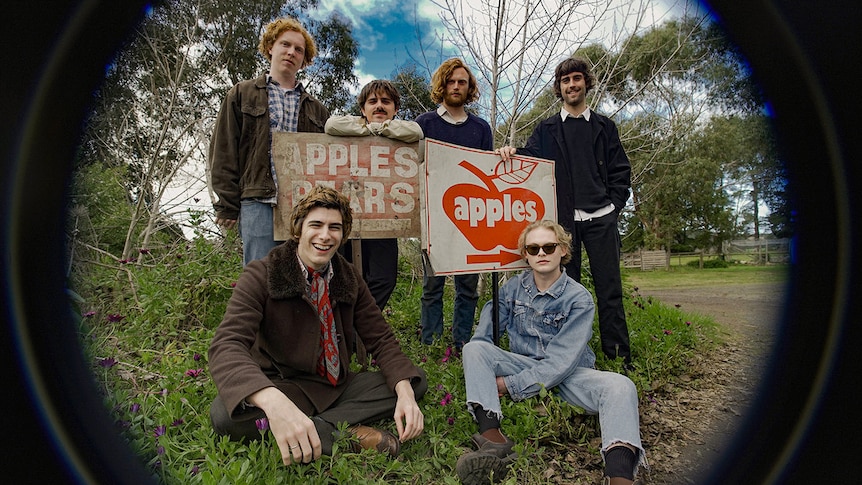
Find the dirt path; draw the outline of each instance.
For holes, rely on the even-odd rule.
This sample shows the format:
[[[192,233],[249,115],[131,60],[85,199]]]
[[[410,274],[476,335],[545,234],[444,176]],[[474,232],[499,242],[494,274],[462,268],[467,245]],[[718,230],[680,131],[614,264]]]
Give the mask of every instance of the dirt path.
[[[646,482],[652,484],[695,484],[703,474],[707,474],[735,434],[754,396],[767,362],[766,357],[773,344],[784,293],[781,283],[757,283],[726,286],[668,289],[639,288],[639,294],[659,300],[668,305],[679,305],[682,311],[707,315],[722,325],[726,332],[726,343],[712,355],[706,356],[695,371],[698,376],[696,383],[681,391],[679,402],[672,408],[663,409],[659,428],[665,428],[670,423],[673,438],[669,440],[656,437],[651,458],[651,472]],[[654,418],[649,412],[641,413],[649,420]],[[642,423],[642,428],[649,427],[650,423]]]

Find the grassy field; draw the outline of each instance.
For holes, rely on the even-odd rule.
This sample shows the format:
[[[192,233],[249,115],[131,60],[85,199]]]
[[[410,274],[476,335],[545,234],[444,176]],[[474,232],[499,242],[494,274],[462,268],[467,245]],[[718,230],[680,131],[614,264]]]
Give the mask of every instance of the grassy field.
[[[727,268],[700,269],[687,266],[678,266],[663,270],[644,271],[628,269],[623,271],[623,283],[634,286],[647,286],[652,289],[687,288],[693,287],[780,282],[785,281],[788,277],[788,268],[784,265],[761,266],[747,265],[733,265]]]
[[[407,355],[428,374],[429,390],[420,403],[426,422],[424,435],[405,444],[397,461],[369,451],[358,454],[346,452],[347,442],[337,442],[338,452],[307,465],[283,466],[271,434],[262,431],[261,439],[243,444],[214,435],[207,411],[217,392],[208,372],[207,350],[241,269],[239,254],[229,241],[219,244],[197,239],[184,246],[150,250],[134,261],[115,261],[100,252],[77,256],[72,289],[81,296],[79,333],[95,379],[119,432],[159,482],[174,484],[381,484],[388,483],[459,484],[454,468],[457,458],[470,448],[470,436],[477,428],[466,410],[463,371],[459,357],[449,347],[453,290],[447,283],[445,300],[447,337],[428,347],[419,341],[420,271],[406,250],[403,255],[398,285],[385,314]],[[549,484],[548,472],[572,484],[597,483],[601,476],[601,457],[596,444],[599,436],[598,419],[548,393],[520,402],[504,400],[504,429],[518,444],[520,455],[505,484]],[[719,335],[715,322],[626,292],[624,302],[631,331],[634,370],[628,374],[637,387],[644,409],[656,409],[677,402],[675,382],[692,377],[692,361],[715,346]],[[670,285],[714,281],[755,281],[782,277],[783,269],[741,267],[728,270],[678,270],[626,275],[626,286],[648,278],[665,278]],[[676,431],[654,422],[643,429],[647,440],[668,439]],[[600,369],[620,371],[622,362],[608,360],[600,353],[597,365]],[[482,292],[480,303],[489,300],[488,288]],[[598,348],[597,331],[590,345]],[[394,429],[391,419],[381,425]]]

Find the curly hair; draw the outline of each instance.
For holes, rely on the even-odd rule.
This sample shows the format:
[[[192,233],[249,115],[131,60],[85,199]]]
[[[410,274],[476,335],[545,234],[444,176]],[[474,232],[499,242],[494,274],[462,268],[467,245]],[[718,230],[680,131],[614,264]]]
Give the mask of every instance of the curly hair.
[[[298,242],[300,237],[304,220],[313,209],[319,207],[337,210],[341,213],[342,219],[342,230],[343,234],[342,245],[347,241],[352,229],[352,211],[349,198],[343,194],[332,188],[322,185],[315,185],[307,194],[294,205],[289,217],[291,237]]]
[[[443,62],[434,73],[432,77],[430,95],[432,100],[436,103],[441,103],[444,99],[447,82],[456,68],[463,68],[467,73],[469,78],[468,89],[465,99],[465,105],[478,100],[479,96],[478,82],[469,67],[459,58],[452,58]]]
[[[389,96],[395,106],[396,114],[400,107],[400,95],[396,87],[390,81],[377,79],[371,81],[364,86],[357,97],[357,102],[360,108],[364,107],[365,103],[369,97],[374,94],[382,92]]]
[[[304,59],[302,67],[310,65],[317,54],[317,49],[314,40],[309,33],[298,20],[290,17],[283,17],[273,21],[267,25],[258,46],[259,51],[268,61],[272,61],[270,51],[277,39],[286,31],[294,31],[298,32],[304,37],[306,45]]]
[[[545,219],[532,222],[521,232],[518,241],[518,246],[521,257],[526,260],[526,250],[525,248],[527,235],[533,230],[537,228],[543,228],[551,230],[554,232],[560,247],[566,249],[566,253],[561,260],[562,265],[569,263],[572,259],[572,250],[571,246],[572,240],[572,236],[561,225],[554,221]]]
[[[570,57],[563,61],[555,68],[554,79],[554,93],[557,98],[562,98],[562,94],[560,86],[560,82],[562,77],[574,72],[578,72],[584,75],[586,86],[587,93],[596,85],[596,79],[591,71],[587,62],[583,59]]]

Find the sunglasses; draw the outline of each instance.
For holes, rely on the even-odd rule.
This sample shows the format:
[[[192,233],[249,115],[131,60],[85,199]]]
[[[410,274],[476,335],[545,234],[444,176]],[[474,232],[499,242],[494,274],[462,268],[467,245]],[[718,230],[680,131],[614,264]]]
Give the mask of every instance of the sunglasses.
[[[537,255],[540,249],[547,255],[553,254],[560,243],[549,243],[541,246],[533,244],[531,245],[526,245],[524,249],[528,254],[533,256]]]

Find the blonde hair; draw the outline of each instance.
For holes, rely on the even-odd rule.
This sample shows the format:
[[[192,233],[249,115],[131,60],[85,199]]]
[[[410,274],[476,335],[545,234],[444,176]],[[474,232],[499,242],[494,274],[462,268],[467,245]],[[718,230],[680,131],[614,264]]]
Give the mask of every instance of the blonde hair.
[[[306,45],[302,67],[310,65],[317,54],[317,49],[314,40],[309,33],[298,20],[290,17],[283,17],[273,21],[267,25],[259,43],[258,49],[268,61],[272,61],[270,52],[269,52],[279,37],[286,31],[294,31],[298,32],[304,37]]]
[[[522,258],[526,259],[526,251],[525,246],[528,233],[537,228],[543,228],[551,230],[554,232],[560,247],[566,249],[566,254],[561,259],[561,264],[564,265],[570,262],[572,258],[572,250],[571,246],[572,240],[572,236],[559,224],[551,220],[539,220],[531,223],[521,232],[518,241],[519,252]]]
[[[463,68],[467,73],[469,78],[468,89],[465,99],[465,105],[478,100],[479,96],[478,84],[476,79],[469,67],[460,58],[452,58],[443,62],[434,73],[432,76],[430,95],[432,99],[435,103],[441,103],[444,99],[447,82],[456,68]]]

